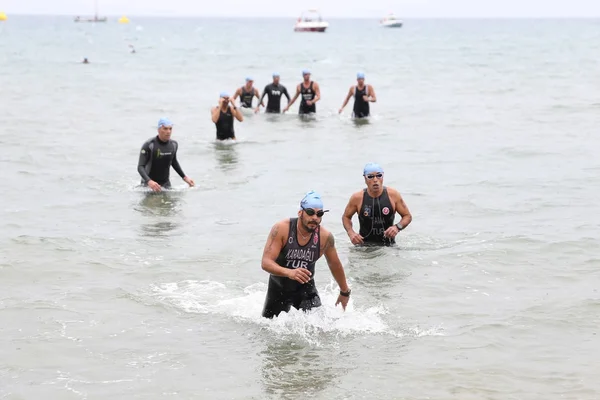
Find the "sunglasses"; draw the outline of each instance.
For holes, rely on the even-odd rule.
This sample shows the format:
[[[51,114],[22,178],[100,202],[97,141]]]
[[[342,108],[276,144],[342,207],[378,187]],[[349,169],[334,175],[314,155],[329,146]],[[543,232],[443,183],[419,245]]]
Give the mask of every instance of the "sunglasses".
[[[310,208],[302,208],[307,215],[310,216],[317,215],[317,217],[321,218],[324,214],[325,213],[329,211],[330,210],[325,210],[315,211],[314,209]]]
[[[366,175],[367,179],[370,180],[371,180],[376,177],[379,179],[380,179],[384,176],[383,175],[382,173],[378,173],[376,174],[372,174]]]

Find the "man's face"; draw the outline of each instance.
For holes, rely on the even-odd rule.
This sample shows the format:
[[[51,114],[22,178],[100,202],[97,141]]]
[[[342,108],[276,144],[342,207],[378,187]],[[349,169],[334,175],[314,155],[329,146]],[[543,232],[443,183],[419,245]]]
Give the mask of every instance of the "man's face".
[[[303,75],[304,81],[304,82],[308,82],[310,81],[310,77],[311,77],[310,73],[306,74]]]
[[[369,189],[376,192],[380,190],[383,186],[383,173],[379,172],[373,172],[364,175],[365,181]]]
[[[166,142],[170,139],[172,132],[172,126],[166,126],[162,125],[162,126],[158,128],[158,133],[159,139]]]
[[[310,232],[314,232],[320,224],[323,216],[326,211],[316,208],[303,208],[299,211],[298,215],[304,229]]]

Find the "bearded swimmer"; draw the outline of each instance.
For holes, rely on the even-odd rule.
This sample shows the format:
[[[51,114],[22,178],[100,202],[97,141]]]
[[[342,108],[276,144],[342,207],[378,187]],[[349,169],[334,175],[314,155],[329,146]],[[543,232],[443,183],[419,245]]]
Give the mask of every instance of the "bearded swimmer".
[[[324,254],[333,277],[341,289],[335,305],[341,304],[345,311],[351,291],[347,284],[344,270],[336,250],[333,235],[320,225],[323,215],[329,210],[323,210],[323,203],[318,193],[311,191],[301,200],[297,218],[290,218],[277,222],[272,228],[264,249],[262,260],[262,269],[270,273],[267,292],[262,315],[266,318],[272,318],[283,312],[289,312],[292,306],[297,309],[305,311],[321,306],[321,301],[314,281],[315,265],[318,259]]]
[[[297,85],[296,92],[294,96],[283,111],[284,113],[287,111],[300,95],[302,95],[301,102],[299,108],[299,114],[302,115],[316,113],[316,102],[320,100],[320,88],[318,83],[310,80],[311,74],[309,70],[302,70],[303,82]]]
[[[252,86],[254,81],[252,77],[247,77],[245,85],[237,89],[233,97],[233,102],[240,96],[240,107],[245,108],[252,109],[252,103],[255,95],[260,100],[260,94],[258,90]]]
[[[176,141],[171,139],[172,129],[173,124],[168,118],[161,118],[158,123],[158,135],[145,142],[142,147],[138,163],[138,172],[142,178],[142,185],[146,185],[156,192],[160,191],[164,188],[171,188],[170,178],[169,180],[171,165],[189,186],[194,186],[195,184],[193,180],[185,175],[176,157],[178,146]]]
[[[353,194],[346,207],[342,219],[343,225],[352,243],[356,245],[366,244],[384,246],[394,245],[396,235],[410,224],[412,220],[412,216],[399,192],[392,188],[383,185],[384,172],[381,166],[375,163],[369,163],[364,167],[363,174],[367,188]],[[358,213],[360,229],[358,234],[353,230],[352,219],[354,213]],[[394,225],[394,219],[397,212],[401,217],[400,222]]]
[[[338,110],[341,114],[343,110],[352,96],[354,95],[353,118],[367,118],[370,114],[370,109],[369,102],[376,102],[377,100],[374,89],[371,85],[365,83],[365,77],[364,73],[360,72],[357,75],[357,85],[354,85],[350,88],[341,108]]]

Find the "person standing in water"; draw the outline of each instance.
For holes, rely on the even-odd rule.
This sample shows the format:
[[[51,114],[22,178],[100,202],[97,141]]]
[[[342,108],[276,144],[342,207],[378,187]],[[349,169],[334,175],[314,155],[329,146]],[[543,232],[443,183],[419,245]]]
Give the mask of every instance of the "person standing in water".
[[[246,84],[236,90],[233,97],[233,102],[240,96],[240,107],[252,109],[252,102],[255,95],[260,100],[260,95],[259,90],[253,87],[254,80],[250,77],[246,77]]]
[[[263,309],[262,316],[266,318],[273,318],[283,312],[289,312],[292,306],[297,309],[305,311],[322,306],[314,279],[316,262],[324,254],[330,270],[340,289],[339,295],[335,305],[341,304],[345,311],[351,291],[347,283],[344,270],[336,249],[333,234],[321,226],[322,217],[329,210],[323,210],[323,204],[320,194],[310,190],[301,201],[297,218],[287,218],[276,223],[272,228],[264,248],[261,265],[263,270],[269,273],[268,287]]]
[[[266,108],[264,113],[280,113],[281,111],[280,104],[281,106],[281,99],[282,95],[287,97],[288,105],[290,102],[290,97],[286,88],[286,87],[280,84],[280,77],[278,73],[273,73],[273,82],[265,86],[263,93],[258,106],[256,107],[255,112],[258,113],[261,106],[264,106],[263,101],[264,97],[268,95],[268,100]]]
[[[370,107],[369,102],[376,102],[377,100],[375,92],[372,86],[368,84],[365,84],[365,77],[364,73],[360,72],[357,75],[357,85],[351,86],[342,106],[339,110],[341,114],[350,99],[350,98],[354,96],[353,118],[367,118],[370,114]]]
[[[342,219],[343,225],[353,245],[368,244],[382,246],[388,246],[394,244],[396,235],[410,224],[412,220],[412,216],[401,195],[397,190],[383,185],[384,172],[381,166],[375,163],[369,163],[364,167],[363,174],[367,188],[357,192],[352,195],[345,209]],[[358,212],[360,228],[358,234],[353,230],[352,217]],[[394,221],[396,212],[401,216],[400,222],[394,225]]]
[[[177,159],[177,155],[178,143],[171,139],[173,123],[167,118],[161,118],[158,123],[158,135],[145,142],[142,146],[138,163],[138,172],[142,178],[142,185],[150,187],[153,191],[158,192],[164,188],[168,189],[171,188],[170,177],[170,168],[172,167],[190,187],[195,186],[195,182],[184,173]]]
[[[235,106],[234,101],[226,92],[221,92],[218,105],[211,110],[212,121],[216,126],[216,139],[219,140],[236,139],[234,129],[234,118],[241,122],[243,121],[243,116],[239,109]]]
[[[303,82],[296,87],[296,92],[294,96],[283,111],[285,113],[301,94],[302,98],[299,108],[299,114],[302,115],[316,113],[316,104],[320,99],[320,88],[318,83],[310,80],[311,74],[309,70],[302,70]]]

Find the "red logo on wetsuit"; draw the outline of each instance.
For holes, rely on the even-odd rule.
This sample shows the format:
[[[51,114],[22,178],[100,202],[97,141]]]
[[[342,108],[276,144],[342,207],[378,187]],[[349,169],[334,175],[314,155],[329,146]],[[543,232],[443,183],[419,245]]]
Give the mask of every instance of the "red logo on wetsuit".
[[[389,209],[388,207],[384,207],[382,210],[382,211],[384,215],[388,215],[390,210]]]
[[[313,239],[313,243],[316,245],[319,239],[318,234],[318,233],[315,232]]]

